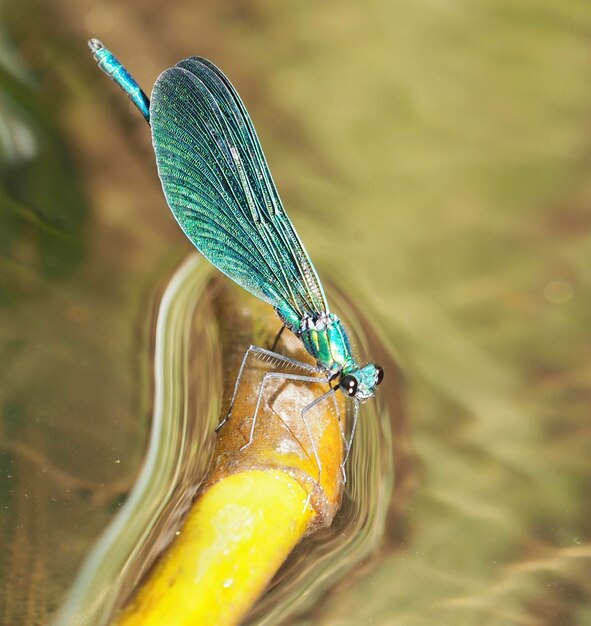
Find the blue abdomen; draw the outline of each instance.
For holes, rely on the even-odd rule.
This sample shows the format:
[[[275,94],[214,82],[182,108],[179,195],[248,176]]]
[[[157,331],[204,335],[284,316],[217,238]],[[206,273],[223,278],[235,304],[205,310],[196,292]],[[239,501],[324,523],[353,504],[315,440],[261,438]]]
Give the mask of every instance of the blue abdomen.
[[[149,100],[137,83],[127,70],[113,54],[112,52],[103,46],[101,42],[96,39],[90,39],[89,45],[94,57],[98,64],[100,69],[104,72],[121,87],[136,106],[148,122],[150,121],[150,114],[149,110],[150,106]]]

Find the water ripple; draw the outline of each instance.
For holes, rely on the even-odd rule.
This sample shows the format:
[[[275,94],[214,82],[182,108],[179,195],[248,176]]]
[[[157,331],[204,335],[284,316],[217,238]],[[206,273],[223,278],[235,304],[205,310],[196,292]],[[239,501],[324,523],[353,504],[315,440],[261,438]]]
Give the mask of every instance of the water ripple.
[[[213,430],[220,411],[221,368],[219,344],[213,302],[225,279],[213,278],[209,264],[202,263],[199,255],[191,254],[173,276],[162,297],[155,331],[153,420],[149,446],[143,468],[128,500],[89,556],[54,626],[102,626],[136,585],[159,553],[170,541],[208,467],[212,452]],[[349,461],[347,487],[343,505],[332,526],[316,533],[301,543],[278,574],[266,595],[257,603],[247,621],[251,624],[278,624],[312,609],[318,598],[339,584],[373,554],[383,538],[392,514],[394,476],[392,431],[401,416],[394,364],[378,341],[376,333],[343,295],[332,289],[330,298],[337,303],[336,309],[350,329],[362,352],[379,355],[381,363],[391,378],[376,400],[363,405],[355,443]]]

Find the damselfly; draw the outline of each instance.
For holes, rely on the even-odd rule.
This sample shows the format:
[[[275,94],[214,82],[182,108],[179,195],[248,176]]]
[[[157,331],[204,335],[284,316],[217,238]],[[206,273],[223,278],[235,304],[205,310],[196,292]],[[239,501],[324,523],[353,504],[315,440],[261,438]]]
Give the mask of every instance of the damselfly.
[[[351,435],[345,441],[345,461],[354,437],[360,403],[372,397],[383,378],[383,369],[372,362],[360,367],[353,354],[348,336],[339,318],[330,311],[316,271],[281,202],[251,120],[237,92],[221,71],[205,58],[191,57],[164,71],[155,82],[150,101],[123,65],[97,39],[91,39],[89,46],[98,64],[128,95],[150,125],[160,180],[169,207],[187,237],[212,264],[245,289],[273,306],[284,326],[300,338],[317,365],[302,362],[252,344],[244,355],[227,416],[220,425],[230,418],[242,374],[249,356],[272,357],[281,363],[299,368],[302,374],[271,372],[265,374],[259,390],[247,446],[252,442],[265,385],[273,377],[297,381],[329,383],[329,390],[301,410],[301,417],[309,435],[311,431],[305,417],[309,410],[339,390],[354,401]],[[321,470],[318,454],[310,435],[317,466]]]

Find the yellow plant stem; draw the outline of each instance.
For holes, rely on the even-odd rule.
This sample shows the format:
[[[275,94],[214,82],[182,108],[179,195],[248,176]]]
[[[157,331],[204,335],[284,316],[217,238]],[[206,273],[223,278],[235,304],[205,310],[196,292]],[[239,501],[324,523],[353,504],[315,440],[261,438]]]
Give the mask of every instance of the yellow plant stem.
[[[307,501],[308,494],[297,481],[283,472],[255,470],[231,475],[221,480],[205,491],[190,513],[180,534],[121,618],[120,626],[209,625],[236,623],[249,610],[253,599],[259,596],[272,576],[304,534],[314,513]]]
[[[327,384],[295,380],[288,375],[297,372],[297,367],[276,360],[269,362],[254,356],[244,369],[230,417],[219,432],[211,466],[194,505],[176,539],[159,560],[116,623],[120,626],[176,626],[188,625],[229,626],[240,622],[294,547],[307,533],[330,524],[340,504],[342,488],[343,437],[338,415],[345,415],[342,394],[330,397],[306,413],[307,426],[302,419],[302,409],[330,389]],[[271,308],[226,282],[221,289],[218,314],[223,348],[226,385],[224,416],[228,412],[234,384],[246,347],[251,344],[270,347],[281,325]],[[310,363],[311,359],[299,341],[289,333],[284,332],[277,350],[294,359]],[[265,372],[284,372],[288,377],[267,379],[256,422],[252,418]]]

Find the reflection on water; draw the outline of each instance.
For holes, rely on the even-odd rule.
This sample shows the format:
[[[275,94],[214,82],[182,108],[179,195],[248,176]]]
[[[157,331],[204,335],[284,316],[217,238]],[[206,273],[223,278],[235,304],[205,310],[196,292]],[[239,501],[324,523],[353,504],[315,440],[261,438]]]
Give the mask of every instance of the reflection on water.
[[[107,624],[113,610],[128,596],[159,552],[170,542],[175,531],[209,465],[213,446],[213,429],[219,417],[220,385],[219,344],[216,333],[217,328],[211,302],[212,289],[208,287],[211,268],[195,254],[188,258],[174,275],[164,293],[157,318],[154,360],[154,408],[149,446],[142,471],[127,501],[87,561],[58,620],[58,624]]]
[[[220,344],[217,335],[216,292],[227,287],[227,278],[212,280],[212,268],[197,254],[191,254],[173,276],[163,295],[157,319],[154,361],[155,404],[149,449],[143,470],[127,501],[85,564],[57,621],[55,626],[90,625],[102,626],[135,586],[162,548],[170,542],[211,458],[213,431],[220,412]],[[370,402],[363,406],[355,444],[348,465],[349,479],[344,504],[332,526],[317,533],[300,545],[278,575],[270,591],[254,610],[251,619],[252,623],[284,623],[287,617],[312,606],[317,599],[374,550],[383,536],[393,482],[391,421],[396,405],[394,365],[387,357],[383,362],[392,375],[390,391],[380,397],[379,403]],[[374,337],[368,344],[363,328],[368,322],[357,316],[345,298],[339,297],[337,309],[365,351],[381,352]]]
[[[189,248],[164,206],[146,126],[92,64],[84,40],[99,35],[131,67],[148,90],[161,70],[191,53],[213,58],[235,82],[252,113],[287,208],[317,264],[347,296],[339,306],[361,324],[377,362],[395,356],[405,378],[379,388],[391,419],[391,444],[380,421],[364,420],[364,442],[379,441],[383,469],[393,449],[396,481],[388,498],[389,480],[378,481],[360,445],[354,458],[361,483],[349,482],[354,502],[363,484],[377,508],[361,514],[347,501],[341,519],[360,529],[340,555],[329,552],[337,536],[325,534],[300,547],[269,596],[255,610],[253,619],[282,620],[302,583],[308,591],[292,623],[352,624],[543,625],[591,623],[589,370],[590,250],[591,214],[589,2],[581,1],[386,2],[331,4],[199,3],[177,0],[172,8],[162,3],[9,0],[2,5],[4,28],[0,36],[0,481],[0,534],[0,623],[36,625],[54,614],[88,551],[125,501],[144,455],[152,410],[152,321],[171,275]],[[332,577],[340,562],[348,574],[336,582]]]

